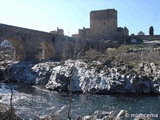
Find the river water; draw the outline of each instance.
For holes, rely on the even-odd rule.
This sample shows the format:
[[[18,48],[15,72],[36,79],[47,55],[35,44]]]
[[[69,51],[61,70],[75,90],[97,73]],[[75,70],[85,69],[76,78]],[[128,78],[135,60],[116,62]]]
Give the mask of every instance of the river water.
[[[159,118],[153,118],[153,120],[160,120],[160,95],[130,95],[124,94],[102,95],[92,95],[76,94],[72,94],[72,101],[71,112],[72,118],[74,118],[78,115],[89,115],[93,114],[94,111],[98,110],[113,111],[111,110],[117,111],[121,109],[128,110],[129,114],[154,114],[158,115]],[[67,119],[67,112],[69,100],[68,93],[62,92],[49,91],[45,89],[38,87],[29,85],[21,84],[12,84],[13,92],[14,92],[13,97],[13,105],[15,108],[18,115],[26,120],[30,119],[28,118],[34,119],[38,116],[41,116],[51,114],[57,112],[55,113],[60,113],[60,119]],[[1,102],[9,104],[10,96],[10,89],[9,85],[5,83],[1,83],[0,86],[0,96],[1,94],[2,98],[0,101]]]

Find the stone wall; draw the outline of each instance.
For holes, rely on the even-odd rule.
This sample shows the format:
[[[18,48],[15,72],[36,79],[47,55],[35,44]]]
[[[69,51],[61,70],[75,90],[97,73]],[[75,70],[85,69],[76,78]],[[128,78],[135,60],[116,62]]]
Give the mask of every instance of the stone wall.
[[[101,40],[115,40],[121,42],[125,41],[126,35],[127,37],[129,33],[127,27],[119,29],[117,26],[117,11],[114,9],[107,9],[105,10],[101,10],[91,11],[90,14],[90,28],[87,28],[79,29],[79,34],[73,35],[73,37],[76,37],[81,39],[94,40],[100,41]]]
[[[127,37],[127,42],[130,43],[131,43],[131,40],[137,40],[135,41],[139,40],[142,41],[143,40],[147,40],[151,41],[158,40],[159,42],[160,38],[160,35],[135,35],[133,34]]]
[[[91,34],[97,36],[97,35],[104,36],[108,36],[108,35],[112,36],[113,35],[111,34],[117,30],[117,11],[114,9],[107,9],[107,10],[91,11],[90,14],[90,28]]]
[[[90,28],[84,28],[83,26],[83,29],[79,29],[79,38],[84,39],[90,39],[91,35]]]
[[[145,40],[160,40],[160,35],[136,35],[135,37],[138,39]]]

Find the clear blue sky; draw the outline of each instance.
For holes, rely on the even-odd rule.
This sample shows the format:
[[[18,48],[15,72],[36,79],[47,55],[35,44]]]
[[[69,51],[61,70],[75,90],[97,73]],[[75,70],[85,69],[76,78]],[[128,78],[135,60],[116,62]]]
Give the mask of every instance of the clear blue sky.
[[[97,10],[115,8],[118,12],[118,27],[122,27],[126,26],[129,30],[129,34],[137,34],[140,30],[148,34],[149,29],[150,25],[154,27],[154,34],[160,34],[160,0],[0,0],[0,23],[2,23],[17,26],[34,29],[48,32],[57,29],[57,27],[64,29],[66,35],[70,34],[78,33],[78,29],[84,27],[88,28],[90,25],[89,21],[90,21],[89,15],[91,10]]]

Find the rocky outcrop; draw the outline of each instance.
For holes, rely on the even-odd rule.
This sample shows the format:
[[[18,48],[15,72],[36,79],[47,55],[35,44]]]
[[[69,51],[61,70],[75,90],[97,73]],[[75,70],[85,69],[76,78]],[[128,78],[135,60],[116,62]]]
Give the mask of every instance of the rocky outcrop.
[[[66,60],[68,61],[60,62],[52,62],[52,61],[36,63],[38,62],[22,62],[12,65],[8,70],[8,75],[11,80],[15,82],[20,82],[46,86],[45,87],[48,89],[62,91],[68,91],[70,86],[73,92],[94,93],[116,93],[118,92],[123,93],[160,93],[160,70],[158,66],[153,63],[143,63],[139,64],[139,67],[133,69],[132,67],[128,65],[124,65],[120,67],[112,67],[97,61],[94,61],[87,63],[83,61],[79,60],[73,61],[75,60]]]
[[[14,82],[18,82],[25,83],[34,84],[43,85],[47,84],[48,81],[52,71],[52,68],[56,66],[57,63],[55,62],[44,62],[38,63],[34,61],[30,62],[20,62],[16,64],[14,64],[7,69],[7,73],[8,73],[7,75],[10,80]]]
[[[23,120],[21,119],[20,118],[16,116],[14,109],[13,107],[12,110],[10,106],[6,104],[0,103],[0,120]]]

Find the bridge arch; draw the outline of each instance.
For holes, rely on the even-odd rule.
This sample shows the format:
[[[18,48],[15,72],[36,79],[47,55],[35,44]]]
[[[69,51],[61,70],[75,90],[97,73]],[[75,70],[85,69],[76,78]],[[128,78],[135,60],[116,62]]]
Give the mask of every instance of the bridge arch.
[[[42,59],[47,60],[52,59],[55,55],[55,51],[52,43],[48,42],[41,42],[39,46],[39,47],[36,58],[38,59]]]
[[[14,56],[13,54],[14,58],[13,59],[17,61],[21,61],[26,59],[26,45],[22,39],[23,38],[21,38],[17,36],[10,36],[8,37],[4,37],[0,39],[0,43],[4,41],[5,40],[7,40],[13,45],[14,49]]]

